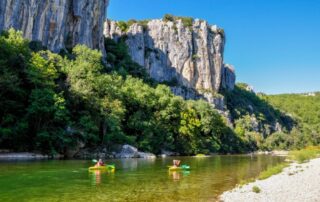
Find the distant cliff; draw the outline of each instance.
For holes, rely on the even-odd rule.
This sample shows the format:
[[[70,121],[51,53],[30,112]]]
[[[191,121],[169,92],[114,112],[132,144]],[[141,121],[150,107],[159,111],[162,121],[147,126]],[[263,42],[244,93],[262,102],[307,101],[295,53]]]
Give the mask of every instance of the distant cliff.
[[[139,22],[132,22],[125,26],[123,22],[109,21],[105,21],[105,28],[104,32],[105,36],[117,40],[124,38],[129,48],[129,52],[133,59],[135,61],[147,69],[152,78],[160,82],[164,81],[169,82],[174,80],[181,86],[193,89],[202,94],[207,94],[203,92],[218,92],[223,88],[230,90],[234,88],[235,80],[235,75],[233,67],[224,64],[223,58],[225,39],[224,31],[216,26],[211,26],[205,21],[196,19],[172,17],[174,19],[162,19]]]
[[[104,50],[103,28],[103,24],[106,14],[106,7],[110,0],[57,0],[53,1],[45,0],[40,1],[30,0],[0,0],[0,30],[6,30],[12,27],[17,30],[21,30],[26,38],[36,41],[41,41],[43,45],[54,52],[58,52],[62,49],[72,47],[77,44],[84,44],[91,48]]]

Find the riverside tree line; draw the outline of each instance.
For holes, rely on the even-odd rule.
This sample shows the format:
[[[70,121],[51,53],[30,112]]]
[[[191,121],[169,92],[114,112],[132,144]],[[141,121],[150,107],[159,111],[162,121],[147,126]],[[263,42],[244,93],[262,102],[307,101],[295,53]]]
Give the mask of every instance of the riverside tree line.
[[[131,60],[124,42],[117,43],[106,38],[107,59],[108,63],[105,63],[100,52],[96,50],[92,50],[82,45],[78,45],[71,50],[63,50],[58,54],[50,52],[38,42],[30,42],[22,37],[22,33],[12,29],[0,35],[0,148],[16,151],[38,151],[49,154],[64,153],[82,143],[88,147],[105,146],[111,151],[116,145],[129,144],[136,146],[141,150],[156,153],[160,153],[162,149],[178,152],[185,155],[190,155],[200,153],[237,153],[259,149],[261,137],[246,135],[227,126],[226,121],[206,101],[187,101],[173,94],[168,86],[156,82],[150,78],[144,68]]]

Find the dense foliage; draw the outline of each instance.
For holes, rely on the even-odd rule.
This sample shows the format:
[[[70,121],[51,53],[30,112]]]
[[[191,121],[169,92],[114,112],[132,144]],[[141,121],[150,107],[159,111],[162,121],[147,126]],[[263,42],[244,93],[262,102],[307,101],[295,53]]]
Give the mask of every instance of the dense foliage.
[[[307,146],[318,145],[320,144],[320,127],[319,123],[320,119],[320,97],[319,93],[311,94],[296,94],[272,95],[257,94],[251,91],[250,87],[246,84],[241,83],[236,85],[235,90],[229,92],[225,92],[227,102],[227,106],[231,113],[235,127],[235,132],[241,137],[247,137],[253,141],[259,149],[268,150],[280,149],[284,150],[291,149],[300,149]]]
[[[223,92],[224,96],[225,95],[227,106],[231,114],[233,120],[235,131],[240,137],[245,137],[250,140],[252,145],[254,149],[275,149],[271,146],[266,146],[266,141],[270,140],[269,136],[275,137],[278,132],[282,130],[282,134],[287,134],[291,131],[295,124],[295,120],[279,110],[274,107],[264,99],[262,94],[258,95],[252,91],[248,85],[243,83],[238,83],[233,91]],[[282,145],[285,142],[281,142]]]
[[[107,56],[107,60],[110,66],[107,69],[109,74],[110,73],[115,72],[125,78],[126,76],[130,75],[134,77],[143,79],[146,83],[152,84],[153,83],[145,69],[131,59],[131,57],[128,52],[128,48],[125,42],[124,38],[122,38],[117,42],[109,38],[105,38],[105,47],[108,53]]]
[[[241,132],[239,133],[244,133],[244,131],[254,131],[262,133],[265,137],[270,134],[276,131],[276,125],[278,124],[283,127],[284,132],[290,131],[294,123],[293,119],[288,116],[275,108],[272,105],[250,90],[248,85],[242,83],[238,83],[233,91],[226,92],[225,95],[227,103],[227,107],[230,111],[235,123],[236,132],[237,131]]]
[[[266,141],[268,148],[294,149],[300,149],[306,146],[315,145],[319,145],[320,143],[320,93],[311,93],[309,94],[286,94],[278,95],[262,96],[263,99],[278,109],[292,116],[298,123],[296,128],[292,130],[290,134],[280,133],[275,134],[269,137]]]
[[[94,147],[104,145],[111,151],[114,145],[127,143],[137,146],[140,150],[158,153],[163,149],[179,152],[183,154],[190,154],[216,152],[240,152],[249,149],[248,144],[244,139],[237,136],[225,123],[224,119],[207,103],[203,101],[186,101],[172,94],[169,87],[151,82],[144,69],[132,61],[128,55],[125,44],[106,40],[109,65],[104,65],[101,53],[81,45],[77,46],[64,57],[39,48],[31,50],[29,46],[33,44],[22,38],[21,32],[10,30],[0,36],[0,147],[17,151],[41,151],[45,153],[63,153],[80,143],[84,143],[88,147]]]

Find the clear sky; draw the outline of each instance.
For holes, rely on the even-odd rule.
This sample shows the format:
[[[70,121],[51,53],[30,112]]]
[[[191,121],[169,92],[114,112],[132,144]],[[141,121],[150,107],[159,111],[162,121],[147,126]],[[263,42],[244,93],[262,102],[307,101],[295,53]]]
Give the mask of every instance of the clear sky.
[[[237,82],[246,82],[253,86],[256,91],[270,94],[300,92],[320,91],[320,0],[110,0],[110,5],[108,9],[108,18],[116,20],[141,19],[146,19],[161,18],[164,14],[168,13],[180,16],[189,16],[206,20],[211,24],[215,24],[225,29],[227,40],[225,51],[225,62],[236,66]]]

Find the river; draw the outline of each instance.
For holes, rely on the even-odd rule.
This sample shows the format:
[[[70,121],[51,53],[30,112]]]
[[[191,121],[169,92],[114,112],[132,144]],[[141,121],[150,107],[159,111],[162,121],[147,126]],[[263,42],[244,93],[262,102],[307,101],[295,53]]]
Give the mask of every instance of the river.
[[[88,168],[93,162],[80,160],[59,160],[37,161],[12,161],[0,162],[0,201],[96,201],[211,201],[215,201],[221,193],[232,188],[242,180],[254,177],[269,166],[275,165],[283,161],[285,158],[266,155],[258,155],[254,156],[244,155],[226,155],[224,156],[219,156],[199,158],[193,157],[178,157],[176,158],[182,160],[182,164],[187,164],[191,166],[191,170],[182,172],[168,172],[167,166],[172,163],[173,158],[141,159],[121,159],[107,161],[116,165],[116,170],[114,173],[98,172],[88,172]]]

